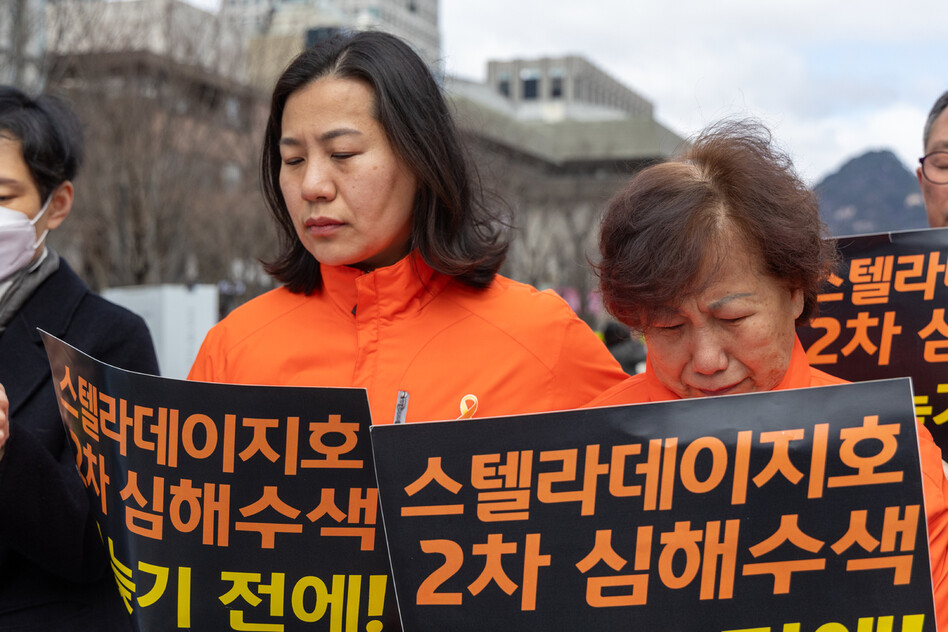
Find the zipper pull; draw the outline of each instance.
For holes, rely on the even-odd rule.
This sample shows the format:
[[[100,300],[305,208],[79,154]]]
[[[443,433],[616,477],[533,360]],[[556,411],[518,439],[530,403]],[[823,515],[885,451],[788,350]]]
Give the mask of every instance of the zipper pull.
[[[403,424],[406,420],[407,408],[409,400],[409,392],[399,390],[398,394],[393,424]]]

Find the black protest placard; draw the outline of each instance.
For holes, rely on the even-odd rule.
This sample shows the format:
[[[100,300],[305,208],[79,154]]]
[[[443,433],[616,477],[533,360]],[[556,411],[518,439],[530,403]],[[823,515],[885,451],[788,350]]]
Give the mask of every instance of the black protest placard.
[[[850,381],[859,381],[907,376],[912,378],[918,419],[924,423],[943,452],[948,452],[948,323],[945,312],[948,305],[948,229],[928,229],[835,238],[842,258],[841,266],[824,285],[819,296],[819,315],[808,325],[797,329],[811,365]]]
[[[370,413],[364,389],[243,386],[180,381],[128,372],[99,362],[54,337],[44,334],[62,415],[76,453],[77,465],[93,502],[120,593],[139,630],[323,630],[333,632],[377,632],[400,629],[381,521],[369,437]]]
[[[373,427],[371,431],[383,514],[402,621],[406,630],[675,630],[728,632],[865,632],[870,630],[935,631],[919,454],[909,379],[805,389],[456,422]]]

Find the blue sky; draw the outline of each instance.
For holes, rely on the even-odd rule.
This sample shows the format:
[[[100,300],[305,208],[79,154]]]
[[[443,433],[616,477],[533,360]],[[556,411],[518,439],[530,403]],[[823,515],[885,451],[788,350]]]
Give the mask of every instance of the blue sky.
[[[857,155],[872,149],[891,149],[912,171],[921,152],[921,131],[929,108],[948,83],[948,2],[924,0],[882,1],[762,0],[672,0],[668,2],[632,0],[441,0],[442,49],[447,72],[473,79],[484,79],[487,60],[581,54],[654,103],[657,119],[685,137],[722,117],[754,117],[769,125],[778,143],[791,155],[801,175],[812,184]]]

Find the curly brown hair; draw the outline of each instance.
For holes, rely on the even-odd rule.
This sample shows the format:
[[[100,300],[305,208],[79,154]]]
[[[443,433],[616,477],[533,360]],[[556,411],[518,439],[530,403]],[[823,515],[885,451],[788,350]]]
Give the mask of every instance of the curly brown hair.
[[[794,290],[802,290],[805,304],[796,324],[806,323],[815,315],[820,284],[836,264],[836,251],[819,216],[817,198],[797,175],[788,156],[773,145],[771,134],[762,124],[748,121],[723,121],[701,132],[677,158],[642,170],[609,202],[600,231],[601,262],[597,266],[604,304],[615,317],[637,331],[648,327],[656,313],[678,306],[683,299],[703,289],[713,276],[714,266],[742,246],[761,261],[760,269]]]

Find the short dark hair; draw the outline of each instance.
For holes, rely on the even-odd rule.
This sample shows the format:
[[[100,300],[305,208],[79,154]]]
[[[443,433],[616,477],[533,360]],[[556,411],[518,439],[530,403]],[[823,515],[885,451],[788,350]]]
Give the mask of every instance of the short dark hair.
[[[20,141],[23,157],[43,201],[62,183],[74,178],[82,161],[84,146],[81,122],[67,101],[54,95],[44,94],[33,98],[17,88],[9,85],[0,85],[0,137]]]
[[[948,91],[946,91],[935,102],[926,120],[923,133],[923,151],[927,152],[928,144],[930,139],[931,131],[935,121],[948,106]]]
[[[820,283],[833,268],[836,257],[835,246],[826,239],[826,228],[819,216],[817,199],[795,172],[789,157],[773,146],[770,132],[757,122],[727,120],[704,131],[674,160],[649,167],[632,177],[628,184],[609,203],[600,232],[601,261],[597,267],[604,304],[615,317],[637,331],[648,327],[656,313],[679,304],[686,297],[701,290],[708,277],[701,272],[727,258],[737,239],[760,261],[762,270],[804,294],[804,308],[796,323],[805,323],[815,314]]]
[[[502,220],[485,206],[479,182],[462,145],[460,136],[437,82],[425,62],[402,40],[387,33],[366,31],[340,34],[307,49],[292,61],[275,84],[264,141],[261,169],[265,201],[280,230],[282,250],[275,259],[265,263],[265,270],[294,292],[310,294],[321,286],[319,262],[307,251],[297,236],[279,185],[281,158],[279,148],[285,104],[292,94],[322,77],[362,80],[370,86],[375,96],[375,115],[394,150],[419,182],[412,219],[411,244],[432,268],[479,289],[491,284],[506,255],[508,244]]]

